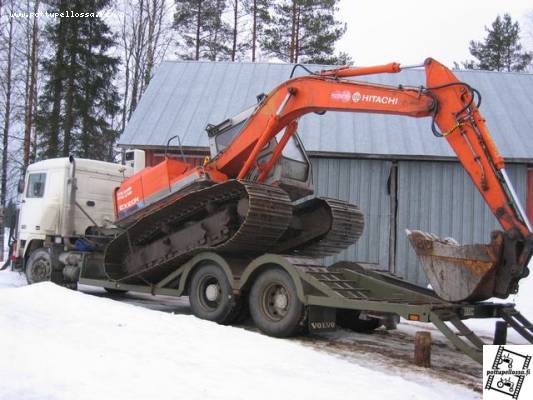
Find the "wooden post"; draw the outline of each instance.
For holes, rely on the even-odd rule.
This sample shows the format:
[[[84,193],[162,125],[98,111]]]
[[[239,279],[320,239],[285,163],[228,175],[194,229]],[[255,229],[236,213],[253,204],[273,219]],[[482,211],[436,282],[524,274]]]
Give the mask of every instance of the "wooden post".
[[[507,334],[507,322],[503,321],[497,321],[496,323],[493,344],[496,345],[504,345],[506,344]]]
[[[431,367],[431,360],[430,362],[431,354],[431,333],[426,331],[417,331],[415,337],[415,344],[414,361],[415,365],[427,368]]]

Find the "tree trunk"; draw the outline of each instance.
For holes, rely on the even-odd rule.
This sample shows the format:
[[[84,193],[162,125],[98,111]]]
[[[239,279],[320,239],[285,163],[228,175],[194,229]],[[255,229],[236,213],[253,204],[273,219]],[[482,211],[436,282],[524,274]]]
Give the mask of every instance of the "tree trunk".
[[[298,63],[299,61],[300,42],[299,38],[300,28],[300,22],[301,10],[299,4],[296,11],[296,19],[295,38],[294,59],[294,63]]]
[[[14,19],[10,17],[8,24],[7,58],[5,78],[5,108],[2,147],[2,160],[1,183],[0,206],[3,212],[6,206],[7,184],[8,151],[11,111],[12,79],[12,74],[13,62],[12,58],[13,42],[13,27]],[[3,218],[0,218],[0,244],[1,256],[0,260],[3,260],[4,244],[4,227]]]
[[[126,14],[124,14],[123,24],[122,29],[122,39],[124,47],[124,53],[125,79],[123,99],[122,110],[121,132],[123,132],[125,127],[126,122],[128,118],[128,101],[129,97],[130,77],[130,63],[133,50],[131,41],[128,40],[127,29],[127,23]]]
[[[143,10],[144,12],[144,1],[141,0],[139,7],[140,13],[139,12],[138,25],[136,31],[134,58],[133,75],[131,98],[128,119],[130,118],[137,105],[141,83],[141,79],[143,78],[142,71],[142,58],[144,42],[144,34],[145,26]]]
[[[33,123],[33,115],[36,88],[37,74],[37,59],[38,23],[37,14],[39,7],[39,0],[35,0],[34,7],[34,14],[32,30],[31,42],[30,69],[30,79],[28,91],[28,97],[25,120],[25,124],[23,148],[23,170],[25,170],[29,163],[30,159],[30,152],[31,134]]]
[[[237,38],[238,18],[238,0],[234,0],[233,29],[233,41],[232,46],[231,61],[235,61],[237,48]]]
[[[53,91],[54,95],[52,107],[52,111],[50,117],[50,127],[48,141],[48,148],[45,157],[52,158],[59,156],[59,137],[61,104],[61,100],[63,95],[64,61],[64,54],[66,38],[65,25],[66,23],[64,18],[60,18],[58,30],[58,46],[56,51],[55,64],[56,72],[54,75]],[[63,2],[60,6],[60,10],[65,10],[66,6]]]
[[[202,4],[202,0],[198,1],[197,21],[196,34],[196,41],[195,60],[197,60],[198,62],[200,55],[200,42],[201,20]]]
[[[36,161],[37,148],[37,131],[34,124],[32,124],[31,140],[30,147],[30,153],[28,165]],[[38,102],[34,100],[33,107],[33,115],[37,115],[38,109]],[[36,99],[38,95],[37,90],[37,85],[35,85],[34,89],[33,98]],[[36,60],[36,65],[35,63],[36,68],[35,70],[37,76],[38,69],[37,62]]]
[[[290,63],[294,63],[295,57],[294,59],[295,53],[295,45],[296,39],[295,41],[296,27],[296,1],[298,0],[293,0],[292,3],[292,12],[291,31],[291,35],[289,51],[289,61]]]
[[[73,102],[74,104],[75,81],[74,77],[75,75],[76,63],[74,50],[71,50],[68,74],[68,79],[66,87],[65,103],[64,108],[63,140],[63,147],[62,156],[67,157],[70,155],[72,138],[72,131],[75,119],[74,117]]]
[[[256,51],[257,31],[257,0],[253,0],[253,13],[252,38],[252,62],[256,62]]]
[[[150,3],[148,3],[148,35],[147,44],[146,63],[146,67],[144,75],[143,88],[142,92],[144,92],[144,89],[148,84],[150,80],[153,67],[154,63],[155,39],[155,31],[156,23],[158,12],[158,0],[152,0],[152,8],[150,8]]]

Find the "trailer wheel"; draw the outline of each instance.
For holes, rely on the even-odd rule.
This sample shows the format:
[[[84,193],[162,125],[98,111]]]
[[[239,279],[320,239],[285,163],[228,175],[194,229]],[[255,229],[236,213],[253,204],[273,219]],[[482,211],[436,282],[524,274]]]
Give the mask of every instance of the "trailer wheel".
[[[292,279],[284,270],[278,269],[269,269],[261,274],[254,283],[250,292],[249,301],[250,314],[257,327],[263,332],[271,336],[280,337],[285,337],[294,336],[302,330],[302,323],[305,317],[305,308],[302,302],[298,298],[296,288]]]
[[[25,274],[28,284],[32,284],[51,280],[52,272],[52,263],[50,255],[48,251],[43,248],[39,248],[33,251],[32,251],[27,261],[25,268]]]
[[[343,328],[362,333],[369,332],[373,331],[381,326],[381,320],[376,318],[364,319],[359,318],[361,312],[357,310],[337,309],[337,314],[336,321],[339,326]]]
[[[216,322],[225,325],[230,324],[234,321],[237,303],[233,297],[231,285],[224,271],[217,264],[207,264],[199,267],[194,273],[191,280],[189,294],[189,300],[192,311],[195,316],[199,318]]]

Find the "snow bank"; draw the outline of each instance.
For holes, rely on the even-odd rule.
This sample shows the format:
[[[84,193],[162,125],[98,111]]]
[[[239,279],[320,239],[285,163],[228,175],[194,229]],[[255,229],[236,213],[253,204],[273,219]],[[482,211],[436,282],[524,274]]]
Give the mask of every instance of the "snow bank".
[[[0,289],[5,288],[26,286],[27,282],[24,274],[7,270],[3,270],[5,271],[0,271]]]
[[[175,315],[146,309],[65,289],[50,283],[42,283],[37,285],[0,289],[0,399],[147,399],[151,398],[164,399],[342,399],[348,398],[369,399],[471,399],[480,396],[468,389],[420,375],[420,379],[406,379],[372,368],[372,360],[368,359],[368,369],[287,340],[272,338],[239,328],[221,326],[185,315]],[[0,274],[5,283],[6,276]]]

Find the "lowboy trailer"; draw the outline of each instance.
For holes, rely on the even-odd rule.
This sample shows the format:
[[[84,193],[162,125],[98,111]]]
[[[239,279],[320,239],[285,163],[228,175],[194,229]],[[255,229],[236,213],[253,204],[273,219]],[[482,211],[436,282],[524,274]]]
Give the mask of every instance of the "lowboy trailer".
[[[153,285],[130,284],[111,279],[106,275],[101,262],[92,259],[91,254],[83,254],[84,258],[79,283],[108,289],[109,291],[122,292],[128,291],[177,297],[189,295],[191,303],[200,303],[209,314],[209,303],[220,301],[216,290],[210,291],[208,277],[204,282],[194,279],[194,271],[209,270],[210,266],[223,271],[231,287],[221,293],[242,313],[246,313],[243,306],[236,306],[245,298],[250,297],[250,311],[257,314],[254,319],[260,330],[271,336],[284,336],[276,325],[268,322],[285,317],[284,311],[299,310],[291,319],[298,322],[296,331],[323,332],[335,330],[339,319],[342,326],[363,332],[369,332],[383,324],[387,327],[394,326],[398,316],[408,320],[433,324],[455,347],[477,362],[482,364],[482,350],[484,341],[461,321],[472,319],[489,318],[505,321],[529,342],[533,344],[533,325],[516,310],[513,303],[475,302],[451,303],[438,298],[434,291],[407,282],[370,264],[342,261],[326,267],[314,258],[265,254],[256,258],[225,257],[213,252],[201,252]],[[254,284],[262,274],[278,274],[274,287],[263,287],[252,294]],[[233,315],[223,323],[234,323],[241,319],[243,315]],[[450,322],[456,329],[451,329],[445,322]],[[219,308],[212,304],[213,311]],[[217,317],[207,315],[210,320]]]

